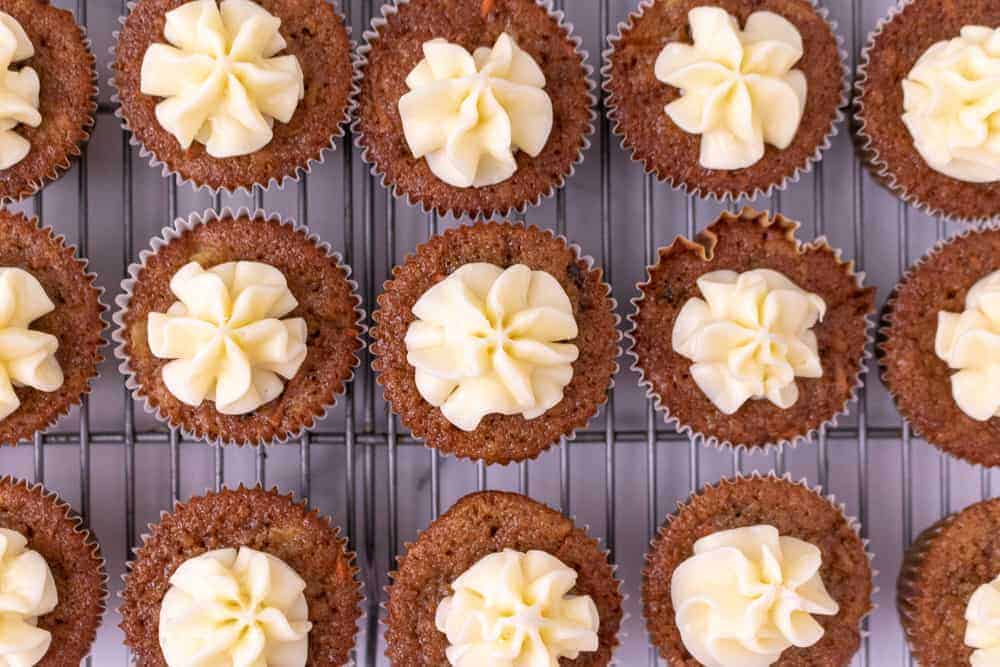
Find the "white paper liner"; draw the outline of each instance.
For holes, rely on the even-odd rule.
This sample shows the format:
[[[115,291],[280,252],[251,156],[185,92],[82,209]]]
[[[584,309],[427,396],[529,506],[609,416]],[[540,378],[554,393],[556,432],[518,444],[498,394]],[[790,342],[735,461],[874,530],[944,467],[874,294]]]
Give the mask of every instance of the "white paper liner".
[[[623,351],[621,343],[623,337],[620,326],[621,322],[617,301],[613,296],[613,290],[610,284],[602,280],[614,319],[615,337],[615,362],[604,400],[597,404],[594,411],[583,426],[575,428],[532,455],[524,458],[489,464],[504,466],[529,460],[533,460],[556,445],[569,443],[576,439],[578,432],[585,430],[607,405],[609,396],[615,387],[615,379],[621,368],[617,360],[621,357]],[[579,245],[572,243],[563,235],[557,235],[553,231],[520,222],[506,222],[478,221],[464,227],[493,224],[530,229],[536,229],[561,242],[572,251],[576,260],[585,262],[588,272],[593,272],[596,262],[592,256],[584,255]],[[429,443],[424,435],[414,432],[410,433],[421,441],[426,450],[435,449],[442,458],[452,457],[462,460],[479,461],[484,459],[464,456],[442,450]],[[399,263],[396,268],[403,266],[412,259],[417,257],[429,241],[420,244]],[[373,323],[370,331],[373,351],[378,325],[374,318],[380,311],[379,306],[373,313]],[[405,427],[410,427],[402,418],[385,395],[383,387],[383,400],[390,406],[393,415],[399,416]],[[390,292],[394,282],[394,278],[384,282],[383,292]],[[376,373],[374,379],[382,387],[381,373]],[[457,227],[436,235],[442,236],[454,233]],[[378,358],[372,350],[372,361]],[[544,419],[544,415],[535,419]],[[597,269],[603,271],[599,264]]]
[[[335,262],[337,266],[344,274],[355,301],[356,325],[358,329],[358,340],[363,343],[367,328],[365,324],[366,314],[363,308],[356,281],[351,279],[351,268],[343,262],[341,255],[333,251],[330,245],[323,241],[306,226],[291,219],[284,219],[278,214],[269,214],[263,208],[252,211],[244,207],[234,211],[227,207],[220,212],[208,210],[201,214],[193,213],[186,218],[177,218],[172,225],[163,228],[160,235],[151,239],[150,248],[140,252],[139,261],[131,264],[127,270],[128,277],[121,282],[122,292],[114,299],[117,309],[113,317],[115,328],[111,336],[115,346],[114,355],[121,362],[117,370],[126,378],[125,385],[136,401],[141,401],[145,411],[167,426],[178,429],[185,438],[202,441],[213,445],[254,446],[284,444],[297,439],[324,419],[351,382],[355,379],[356,370],[360,363],[359,355],[363,347],[354,351],[350,374],[344,379],[341,391],[334,395],[321,414],[304,423],[294,432],[268,441],[240,441],[230,438],[212,438],[207,434],[193,433],[180,424],[175,424],[149,401],[130,364],[130,358],[125,349],[125,315],[128,310],[134,287],[148,260],[169,244],[199,226],[220,220],[245,218],[276,223],[289,227],[292,231],[304,233],[306,238]]]
[[[94,636],[91,640],[91,649],[96,641],[97,635],[100,630],[109,597],[109,580],[105,559],[102,554],[99,542],[93,534],[84,524],[84,517],[80,516],[70,505],[54,492],[48,489],[41,483],[30,483],[25,480],[16,478],[11,475],[0,476],[0,485],[22,486],[29,494],[42,498],[54,507],[72,527],[74,532],[89,550],[92,561],[97,567],[101,576],[102,595],[99,600],[99,610]],[[29,538],[28,548],[31,548],[31,542]]]
[[[631,325],[624,337],[630,342],[626,353],[634,359],[630,368],[639,375],[639,384],[645,391],[646,398],[654,401],[654,408],[662,413],[665,423],[698,444],[719,450],[728,448],[753,452],[781,452],[784,447],[795,448],[801,443],[812,443],[820,430],[836,428],[840,418],[849,414],[852,406],[857,403],[860,389],[872,355],[874,325],[872,319],[873,311],[864,316],[865,344],[850,394],[843,407],[821,425],[795,437],[781,439],[761,445],[750,445],[721,440],[715,436],[699,432],[672,414],[664,398],[656,394],[652,384],[640,366],[634,334],[637,327],[636,316],[645,297],[643,287],[648,283],[640,282],[635,285],[640,295],[632,299],[633,311],[627,318]],[[790,224],[789,233],[793,236],[802,224],[778,214],[774,217],[745,206],[737,213],[723,212],[705,231],[710,231],[712,226],[722,220],[743,220],[757,224]],[[858,288],[864,289],[865,272],[854,271],[854,262],[842,260],[842,251],[831,247],[825,236],[821,236],[806,244],[795,238],[794,243],[799,253],[828,248],[832,251],[835,260],[845,273],[853,277]],[[660,248],[657,253],[657,263],[646,267],[646,281],[650,275],[650,271],[659,264],[659,253],[667,248]],[[696,241],[678,235],[672,243],[684,242],[702,245]],[[669,332],[665,332],[664,344],[669,344]]]
[[[203,497],[218,495],[224,491],[237,493],[252,490],[260,490],[277,497],[287,499],[290,503],[301,507],[327,525],[334,532],[337,543],[341,546],[351,570],[352,578],[358,586],[357,590],[360,598],[358,605],[359,611],[353,645],[349,651],[349,660],[338,667],[352,667],[356,666],[358,640],[365,625],[367,614],[367,597],[365,593],[364,577],[359,576],[362,572],[357,563],[357,554],[349,549],[348,538],[342,535],[341,528],[333,522],[331,517],[310,506],[308,498],[297,499],[294,492],[282,493],[277,484],[266,488],[260,484],[248,486],[241,483],[235,488],[224,485],[221,490],[207,489]],[[139,536],[139,545],[129,548],[129,557],[125,564],[125,571],[120,577],[123,585],[116,595],[119,601],[123,600],[123,593],[128,584],[128,578],[143,548],[158,524],[149,523],[146,527],[146,531]],[[166,516],[176,512],[196,496],[192,496],[188,501],[175,500],[170,510],[160,510],[160,521]],[[139,657],[130,650],[130,662],[134,665],[141,665]],[[120,603],[116,612],[123,621]]]
[[[494,210],[488,216],[481,211],[468,211],[460,206],[438,210],[438,214],[451,215],[457,218],[464,216],[477,220],[500,220],[516,215],[522,215],[530,208],[540,206],[543,200],[550,198],[574,176],[578,165],[582,163],[592,144],[591,138],[595,133],[597,98],[595,94],[596,85],[593,79],[594,68],[589,63],[589,54],[582,46],[582,38],[574,34],[574,25],[566,20],[565,12],[553,9],[551,0],[531,0],[547,11],[548,15],[557,23],[561,31],[574,46],[580,58],[587,87],[589,120],[577,157],[566,172],[546,191],[538,194],[534,200],[526,200],[519,205],[502,210]],[[355,144],[359,150],[361,158],[370,168],[370,174],[378,179],[382,187],[390,191],[397,200],[405,201],[408,206],[418,207],[425,213],[435,212],[435,208],[412,193],[405,193],[394,183],[389,182],[385,174],[370,155],[368,148],[364,146],[359,114],[355,114],[351,126]],[[360,84],[368,63],[368,54],[372,51],[374,42],[380,38],[380,30],[387,24],[389,17],[398,13],[400,5],[408,4],[411,0],[394,0],[384,5],[373,18],[369,29],[363,33],[363,44],[359,47],[355,64],[356,86],[360,93]]]
[[[885,17],[881,18],[869,35],[861,52],[857,68],[857,75],[854,83],[853,114],[856,123],[855,132],[861,157],[878,182],[898,197],[915,208],[930,216],[944,219],[955,223],[976,225],[1000,218],[1000,212],[992,217],[965,218],[951,214],[917,198],[898,182],[890,167],[873,146],[871,136],[866,133],[865,108],[862,99],[867,81],[871,50],[887,25],[891,22],[909,6],[914,4],[915,0],[898,0]]]
[[[834,36],[842,70],[842,81],[839,101],[828,131],[823,140],[803,164],[777,182],[764,189],[757,187],[750,191],[727,191],[720,196],[714,192],[703,192],[698,184],[679,182],[671,177],[661,177],[649,162],[638,158],[618,120],[618,103],[611,91],[611,61],[618,43],[623,37],[623,33],[633,29],[636,21],[644,15],[645,11],[661,0],[640,0],[636,9],[629,13],[626,19],[619,23],[614,33],[607,36],[607,47],[602,54],[602,88],[605,94],[604,102],[612,133],[620,138],[620,146],[629,156],[632,161],[642,164],[645,174],[654,176],[657,180],[666,184],[674,191],[687,195],[721,202],[734,202],[741,197],[751,201],[761,197],[770,197],[776,192],[783,192],[792,184],[797,183],[803,175],[810,173],[814,165],[831,146],[845,117],[844,110],[848,105],[852,73],[849,66],[843,37],[837,31],[838,23],[829,16],[829,11],[816,0],[808,0],[814,10],[825,22]]]
[[[79,129],[81,135],[61,161],[54,164],[50,172],[33,182],[33,189],[16,195],[0,196],[0,206],[24,200],[41,192],[46,185],[57,180],[68,170],[72,167],[73,160],[82,156],[84,147],[90,140],[92,131],[96,124],[96,114],[98,109],[99,87],[99,80],[96,61],[92,43],[87,34],[86,28],[73,20],[78,30],[80,38],[89,56],[89,62],[91,74],[91,90],[87,106],[88,119]],[[54,7],[57,11],[69,11]]]
[[[155,168],[160,167],[162,178],[175,178],[179,186],[190,185],[194,191],[204,190],[215,195],[224,193],[230,196],[237,194],[251,195],[254,189],[269,190],[273,187],[282,192],[288,183],[297,184],[306,176],[312,173],[313,168],[324,163],[328,152],[336,150],[336,142],[343,137],[356,108],[359,91],[355,77],[352,77],[352,83],[341,120],[337,124],[337,131],[331,135],[328,144],[319,150],[318,154],[307,159],[305,165],[297,165],[292,173],[282,175],[280,181],[275,177],[270,177],[267,181],[243,184],[234,189],[223,187],[214,187],[185,177],[162,161],[136,137],[123,113],[119,91],[114,75],[117,56],[116,49],[122,30],[115,30],[112,34],[112,45],[109,49],[110,59],[108,65],[111,75],[108,82],[113,92],[111,101],[115,108],[115,116],[119,119],[121,128],[128,133],[130,145],[138,148],[140,157],[148,160],[150,167]],[[333,4],[335,12],[343,24],[348,36],[352,71],[356,71],[356,43],[351,37],[352,30],[339,8],[339,0],[325,0]],[[129,15],[141,0],[132,0],[127,3],[127,14],[117,19],[123,29]]]
[[[864,629],[865,620],[879,608],[875,601],[880,588],[875,583],[879,573],[872,565],[875,555],[870,550],[870,540],[862,536],[860,520],[847,514],[845,503],[838,503],[833,494],[824,494],[821,485],[811,486],[806,478],[795,481],[789,472],[778,477],[773,471],[763,475],[756,471],[747,475],[738,472],[729,477],[724,477],[714,484],[705,484],[683,501],[678,501],[676,509],[667,515],[663,523],[657,529],[651,539],[643,559],[645,565],[642,574],[642,603],[644,625],[648,628],[649,620],[645,614],[645,584],[652,554],[667,528],[688,505],[692,498],[724,484],[733,484],[741,481],[762,479],[779,480],[802,487],[821,497],[844,518],[850,529],[858,536],[869,564],[870,576],[872,586],[869,611],[859,618],[859,627],[862,641],[871,634]],[[652,645],[659,656],[659,647]]]
[[[615,643],[611,648],[612,656],[607,665],[611,667],[623,664],[612,655],[624,642],[629,635],[624,629],[632,616],[625,610],[630,596],[622,591],[623,581],[617,575],[619,565],[612,560],[610,551],[605,546],[601,538],[590,535],[591,527],[586,524],[580,527],[574,515],[569,515],[527,495],[514,492],[495,490],[484,490],[470,493],[457,500],[452,507],[468,497],[486,493],[499,493],[524,497],[565,516],[575,527],[579,527],[598,552],[603,555],[610,568],[612,577],[617,584],[617,591],[621,599],[622,615],[620,621]],[[453,508],[449,508],[424,529],[419,531],[414,539],[403,543],[401,553],[393,554],[397,569],[390,570],[387,574],[387,579],[390,583],[383,587],[384,599],[380,604],[380,625],[384,631],[388,630],[388,605],[393,581],[398,573],[398,567],[411,547],[418,542],[431,525],[442,519]],[[389,657],[388,644],[383,655]]]
[[[969,227],[961,230],[947,238],[938,240],[928,252],[907,268],[891,292],[881,312],[877,335],[878,369],[880,377],[886,390],[903,419],[910,425],[912,435],[926,440],[935,447],[939,447],[909,420],[901,408],[900,401],[886,377],[888,369],[885,346],[892,337],[892,329],[895,324],[894,311],[899,292],[920,269],[946,247],[957,241],[966,240],[975,235],[991,232],[1000,231],[1000,222],[985,224],[979,227]],[[974,465],[979,465],[979,462],[971,460],[954,452],[949,448],[939,448],[949,455],[966,461]]]

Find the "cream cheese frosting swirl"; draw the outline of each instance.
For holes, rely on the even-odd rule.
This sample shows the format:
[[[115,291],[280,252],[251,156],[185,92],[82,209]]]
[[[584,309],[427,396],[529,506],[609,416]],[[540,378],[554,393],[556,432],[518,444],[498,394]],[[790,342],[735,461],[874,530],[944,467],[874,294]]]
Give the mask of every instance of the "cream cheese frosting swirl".
[[[820,576],[821,552],[816,546],[798,539],[780,535],[776,528],[765,524],[713,533],[695,542],[693,555],[676,568],[671,579],[671,598],[683,644],[695,659],[707,667],[766,667],[778,661],[783,651],[790,647],[808,647],[820,640],[825,631],[812,615],[836,615],[840,608],[829,595]]]
[[[308,605],[304,593],[307,584],[289,565],[274,556],[245,547],[212,551],[190,559],[181,564],[170,578],[170,586],[162,601],[159,618],[159,642],[168,667],[305,667],[308,655],[308,635],[312,627],[308,619]]]
[[[922,54],[903,81],[903,121],[913,138],[915,147],[928,165],[934,170],[961,181],[983,183],[1000,181],[1000,27],[970,26],[962,27],[959,37],[935,43]]]
[[[53,392],[62,386],[64,377],[55,355],[59,344],[57,338],[51,334],[30,330],[29,327],[33,321],[54,310],[55,306],[37,279],[25,270],[18,268],[0,268],[0,419],[6,418],[21,405],[14,387],[30,387],[43,392]]]
[[[408,363],[415,368],[415,381],[420,395],[431,404],[440,408],[446,419],[462,430],[473,431],[487,414],[522,415],[526,420],[538,417],[562,400],[564,387],[570,383],[579,348],[565,341],[577,338],[578,330],[569,298],[555,277],[543,271],[534,271],[522,264],[503,269],[489,263],[475,263],[463,266],[425,292],[411,309],[417,319],[409,325],[405,338]]]
[[[214,401],[217,412],[224,414],[246,414],[279,397],[284,387],[283,379],[292,379],[307,356],[307,326],[303,317],[280,319],[295,309],[298,303],[287,286],[286,279],[277,268],[258,262],[239,261],[220,264],[206,271],[197,261],[185,265],[170,280],[170,289],[178,299],[165,313],[150,312],[147,327],[150,350],[159,359],[173,359],[162,368],[162,377],[167,388],[178,400],[196,407],[206,400]]]
[[[597,651],[598,645],[599,614],[591,596],[569,595],[577,581],[577,572],[546,552],[534,550],[525,553],[505,548],[503,552],[486,555],[451,584],[454,595],[442,600],[437,607],[436,627],[448,637],[447,659],[452,667],[559,667],[561,657],[574,661],[583,652]]]
[[[1000,417],[1000,270],[996,270],[978,281],[966,295],[965,309],[961,314],[939,311],[934,353],[952,369],[958,371],[951,376],[952,395],[959,408],[970,417],[979,421],[987,421],[994,417]]]
[[[966,607],[964,616],[967,623],[963,642],[974,650],[969,661],[972,667],[1000,667],[1000,576],[978,587],[973,593]]]
[[[215,0],[194,0],[166,13],[164,35],[169,44],[152,44],[145,53],[141,71],[141,93],[166,98],[156,105],[155,114],[160,125],[176,138],[185,151],[195,141],[204,144],[210,157],[223,158],[249,154],[260,150],[272,140],[274,121],[289,123],[305,91],[303,70],[294,55],[277,56],[288,45],[279,32],[281,20],[250,0],[223,0],[218,6]]]
[[[35,53],[33,45],[20,23],[7,13],[0,12],[0,70],[2,74],[0,81],[0,169],[8,169],[22,160],[30,150],[30,142],[14,130],[20,124],[37,127],[43,122],[39,109],[40,81],[36,71],[28,66],[12,69],[14,64],[31,58]]]
[[[696,384],[721,412],[733,414],[748,400],[765,398],[784,410],[795,404],[799,395],[795,377],[818,378],[823,374],[816,335],[811,328],[825,316],[826,304],[820,296],[801,289],[778,271],[758,269],[742,273],[718,271],[705,274],[696,281],[704,299],[695,297],[687,301],[676,318],[672,333],[672,347],[679,354],[693,361],[690,372]]]
[[[51,635],[49,631],[37,627],[38,618],[54,610],[58,602],[58,596],[52,572],[44,558],[36,551],[28,549],[26,538],[18,532],[0,528],[0,665],[7,667],[30,667],[41,661],[48,651],[51,643]]]
[[[692,9],[688,14],[694,45],[676,42],[668,43],[657,57],[654,73],[658,80],[681,90],[681,97],[664,107],[667,114],[684,132],[701,135],[699,163],[707,169],[732,170],[750,167],[764,156],[765,142],[783,150],[790,145],[799,127],[806,102],[807,82],[803,72],[792,67],[803,57],[803,41],[793,23],[770,11],[758,11],[750,15],[742,32],[736,19],[721,8],[706,6]]]
[[[441,180],[456,187],[482,187],[508,180],[517,170],[515,154],[519,149],[533,157],[539,154],[547,142],[553,125],[553,106],[544,88],[546,84],[544,74],[536,62],[506,33],[502,33],[492,48],[479,47],[472,55],[462,47],[439,38],[423,43],[424,58],[409,74],[406,83],[410,91],[399,99],[399,109],[406,140],[414,157],[425,158],[432,172]]]

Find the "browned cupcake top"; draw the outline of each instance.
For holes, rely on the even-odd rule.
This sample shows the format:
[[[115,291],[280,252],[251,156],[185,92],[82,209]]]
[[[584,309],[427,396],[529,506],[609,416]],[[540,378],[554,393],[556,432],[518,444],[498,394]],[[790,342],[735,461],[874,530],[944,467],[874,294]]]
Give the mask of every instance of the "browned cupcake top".
[[[267,443],[289,437],[309,426],[331,406],[353,376],[353,369],[359,363],[356,352],[362,347],[359,301],[345,268],[303,229],[260,214],[252,219],[246,214],[227,211],[189,229],[182,225],[178,236],[147,258],[137,274],[121,324],[121,354],[128,358],[128,367],[138,385],[136,396],[144,399],[164,419],[199,438],[241,444]],[[170,288],[170,280],[181,267],[195,260],[205,269],[231,261],[260,261],[281,271],[298,304],[286,317],[302,317],[307,324],[307,357],[293,377],[285,382],[281,395],[248,414],[230,415],[220,414],[209,400],[194,408],[177,399],[163,383],[162,368],[170,361],[153,356],[147,340],[148,314],[166,311],[177,299]]]
[[[674,570],[693,554],[693,545],[698,539],[720,531],[756,525],[774,526],[780,535],[797,538],[818,547],[823,555],[820,576],[829,594],[840,606],[835,616],[816,615],[812,617],[824,628],[823,638],[809,648],[786,648],[776,665],[783,667],[847,666],[860,644],[860,621],[871,610],[872,575],[868,556],[856,531],[838,507],[815,491],[784,478],[752,476],[748,478],[724,479],[718,485],[704,487],[684,504],[668,519],[651,545],[643,580],[644,613],[652,643],[671,667],[697,667],[698,663],[684,648],[676,623],[670,588]]]
[[[873,312],[875,289],[860,287],[851,263],[845,262],[822,240],[803,245],[794,238],[798,224],[778,215],[775,219],[747,208],[737,215],[724,213],[692,242],[681,237],[659,251],[657,264],[651,267],[648,280],[640,285],[641,297],[631,318],[634,324],[632,353],[645,382],[658,400],[668,422],[674,420],[706,439],[750,448],[795,441],[843,412],[854,395],[868,338],[867,316]],[[703,274],[718,270],[747,271],[755,269],[770,269],[779,272],[807,292],[818,294],[826,302],[826,316],[811,329],[816,334],[823,375],[819,378],[794,378],[800,394],[795,404],[784,410],[766,400],[748,400],[732,415],[723,414],[699,388],[690,374],[691,361],[675,351],[670,343],[674,322],[687,300],[701,295],[696,281]]]
[[[77,24],[71,12],[51,6],[48,0],[0,0],[0,10],[10,15],[20,23],[36,51],[31,58],[17,63],[12,68],[32,67],[40,79],[39,111],[43,122],[36,128],[20,123],[14,131],[31,143],[31,149],[25,158],[8,169],[0,171],[0,204],[20,199],[34,193],[69,167],[71,158],[80,155],[80,147],[89,137],[89,131],[94,122],[97,94],[95,60],[83,31]]]
[[[386,184],[428,210],[488,217],[535,203],[561,185],[576,163],[592,129],[592,100],[582,55],[568,33],[536,0],[494,0],[483,14],[482,0],[413,0],[397,5],[398,12],[387,15],[385,25],[377,28],[377,37],[372,39],[361,84],[357,128],[366,159],[385,175]],[[491,47],[505,31],[536,61],[546,77],[545,91],[553,103],[554,125],[543,151],[534,159],[522,151],[516,153],[517,170],[511,178],[495,185],[477,188],[458,188],[436,178],[423,158],[414,158],[406,142],[397,102],[408,90],[404,79],[423,58],[422,43],[440,37],[466,48],[470,53],[479,47]]]
[[[121,114],[137,140],[171,171],[201,187],[233,191],[259,184],[267,188],[272,180],[280,184],[287,178],[295,178],[300,169],[307,169],[343,132],[350,104],[353,73],[352,46],[343,20],[326,0],[253,0],[281,21],[280,32],[288,44],[281,54],[296,56],[304,74],[305,94],[289,123],[274,122],[272,142],[252,154],[228,158],[216,158],[207,154],[204,144],[195,141],[185,152],[174,136],[161,126],[155,117],[155,107],[162,99],[141,93],[141,66],[149,45],[166,41],[163,35],[166,13],[184,4],[190,0],[139,0],[128,16],[117,42],[114,68],[114,83],[121,101]]]
[[[55,356],[64,375],[63,385],[51,393],[25,386],[14,388],[21,405],[0,422],[0,444],[13,445],[52,425],[90,391],[90,381],[97,376],[97,367],[103,358],[99,350],[103,344],[102,333],[104,325],[100,315],[104,309],[99,300],[100,291],[94,284],[94,275],[86,273],[86,262],[77,258],[73,248],[66,246],[62,237],[55,236],[50,228],[40,228],[36,219],[27,219],[24,215],[2,209],[0,213],[0,267],[16,267],[27,271],[38,280],[55,306],[53,311],[33,321],[29,329],[53,335],[59,340]]]
[[[899,410],[919,434],[936,446],[967,461],[988,466],[1000,465],[1000,418],[996,417],[984,422],[972,419],[959,408],[952,395],[951,378],[954,372],[934,351],[939,311],[963,313],[968,290],[977,282],[1000,267],[1000,227],[969,232],[954,238],[924,257],[896,287],[886,307],[880,347],[883,376]]]
[[[21,533],[28,541],[27,547],[39,553],[45,560],[53,575],[59,601],[53,611],[39,618],[38,627],[52,633],[51,645],[41,661],[36,664],[40,667],[77,667],[88,654],[104,611],[107,592],[104,562],[98,546],[89,533],[80,528],[80,519],[72,515],[69,507],[40,485],[30,486],[25,482],[8,477],[0,478],[0,527]]]
[[[386,653],[393,665],[412,667],[445,665],[448,640],[435,626],[435,613],[440,601],[452,594],[451,583],[486,555],[509,549],[525,552],[532,550],[544,550],[578,572],[578,578],[572,595],[590,595],[600,614],[598,651],[582,653],[576,660],[561,659],[561,666],[607,665],[618,642],[617,636],[622,617],[622,597],[611,567],[598,543],[559,512],[520,494],[489,491],[467,495],[427,528],[399,559],[397,572],[393,573],[387,606]]]
[[[928,528],[909,549],[899,581],[899,599],[900,617],[908,638],[914,658],[921,665],[935,666],[968,665],[973,649],[965,645],[964,639],[967,623],[964,616],[969,600],[977,588],[1000,575],[1000,499],[992,499],[974,504]]]
[[[754,194],[784,183],[811,163],[833,130],[844,95],[844,67],[836,39],[828,23],[809,0],[657,0],[633,16],[618,38],[612,38],[605,89],[609,92],[608,104],[615,133],[623,136],[623,146],[657,178],[696,194],[721,198],[729,194]],[[808,90],[802,120],[791,144],[784,151],[767,144],[763,158],[750,167],[734,170],[709,170],[699,164],[702,136],[685,132],[666,115],[664,107],[680,97],[680,90],[657,80],[653,67],[662,49],[670,42],[693,43],[687,14],[691,9],[707,5],[723,8],[743,25],[751,13],[770,10],[790,21],[801,34],[805,53],[794,66],[806,76]]]
[[[903,96],[902,83],[920,56],[933,44],[958,37],[963,26],[971,25],[1000,26],[1000,4],[986,0],[921,0],[907,3],[903,9],[874,33],[863,55],[859,83],[860,95],[855,99],[860,141],[874,170],[886,184],[907,200],[920,206],[932,214],[963,220],[979,220],[996,217],[1000,211],[1000,183],[971,183],[952,178],[930,168],[916,149],[912,137],[903,122]]]
[[[362,597],[353,554],[346,551],[346,542],[326,517],[274,489],[268,490],[239,487],[192,498],[161,518],[137,552],[122,593],[121,617],[126,643],[144,667],[167,667],[159,645],[157,632],[161,602],[169,587],[172,574],[185,561],[211,550],[246,547],[269,554],[285,562],[306,582],[305,594],[312,628],[309,634],[308,665],[318,667],[340,666],[346,663],[354,644]]]
[[[602,280],[602,270],[592,267],[562,240],[539,228],[510,223],[482,223],[452,229],[429,240],[393,270],[393,276],[378,299],[379,309],[373,314],[372,351],[376,358],[373,364],[388,401],[406,426],[429,446],[465,458],[474,458],[501,464],[535,457],[561,438],[584,426],[606,400],[606,393],[616,368],[619,335],[609,288]],[[487,262],[505,269],[518,263],[553,275],[569,297],[580,334],[571,342],[579,348],[579,357],[573,364],[573,379],[564,389],[562,401],[539,417],[529,420],[520,415],[487,414],[474,431],[463,431],[449,422],[439,409],[423,399],[416,388],[414,368],[408,363],[404,336],[414,318],[412,307],[425,291],[463,265],[475,262]]]

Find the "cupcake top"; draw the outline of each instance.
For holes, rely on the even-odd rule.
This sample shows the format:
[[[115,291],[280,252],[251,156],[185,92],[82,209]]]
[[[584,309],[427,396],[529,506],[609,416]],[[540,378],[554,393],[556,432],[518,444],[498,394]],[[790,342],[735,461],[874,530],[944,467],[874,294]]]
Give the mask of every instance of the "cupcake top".
[[[3,602],[4,625],[0,634],[5,650],[0,652],[5,662],[31,667],[41,661],[51,647],[52,635],[48,630],[37,627],[39,617],[52,612],[58,604],[58,594],[52,572],[47,562],[38,552],[27,548],[27,539],[20,532],[0,528],[0,585],[0,598]]]
[[[16,19],[5,12],[0,11],[0,69],[4,74],[0,87],[5,100],[9,100],[7,107],[0,112],[0,166],[0,170],[7,170],[25,158],[31,149],[30,141],[14,131],[20,123],[37,128],[42,120],[39,110],[40,82],[37,72],[30,66],[21,66],[22,61],[30,59],[35,53],[34,47],[24,29]]]
[[[988,667],[1000,663],[1000,576],[989,582],[980,585],[971,596],[965,611],[966,629],[963,643],[974,649],[969,662],[974,667]]]

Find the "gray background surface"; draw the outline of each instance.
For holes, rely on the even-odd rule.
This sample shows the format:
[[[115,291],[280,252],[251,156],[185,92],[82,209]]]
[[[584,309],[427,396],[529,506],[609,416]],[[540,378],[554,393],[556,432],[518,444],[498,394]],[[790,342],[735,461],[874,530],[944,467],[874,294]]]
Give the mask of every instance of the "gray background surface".
[[[262,471],[267,483],[310,496],[312,503],[348,530],[365,574],[370,618],[359,636],[359,664],[384,664],[377,615],[395,538],[401,545],[431,520],[436,498],[442,510],[478,486],[516,490],[526,483],[531,496],[566,510],[612,546],[628,598],[619,659],[625,665],[641,665],[650,659],[640,609],[640,571],[651,528],[696,486],[741,471],[780,469],[823,485],[864,522],[878,571],[877,609],[869,621],[871,637],[855,664],[907,664],[894,604],[895,581],[903,547],[911,536],[946,512],[991,495],[989,474],[946,457],[908,435],[876,375],[869,374],[861,405],[823,442],[776,455],[735,456],[730,452],[695,450],[655,420],[660,433],[651,447],[646,441],[648,409],[633,373],[623,368],[616,381],[611,423],[605,410],[580,441],[551,450],[529,465],[487,469],[451,459],[435,460],[429,449],[401,440],[392,447],[385,407],[363,371],[350,391],[355,415],[349,424],[343,399],[310,442],[267,449],[262,459],[253,450],[228,449],[222,455],[221,479],[227,484],[257,481]],[[202,443],[171,444],[163,430],[125,395],[115,362],[108,360],[82,420],[78,410],[64,419],[42,445],[0,450],[0,472],[43,482],[86,513],[106,555],[113,593],[117,594],[130,540],[170,507],[175,493],[183,500],[216,484],[216,451]],[[122,4],[114,0],[55,0],[85,17],[100,65],[102,108],[82,173],[79,166],[21,209],[41,212],[43,221],[83,247],[111,305],[125,267],[172,218],[173,191],[180,216],[212,206],[211,196],[173,187],[127,146],[117,119],[112,115],[106,65]],[[721,206],[700,201],[694,204],[660,184],[646,184],[642,171],[600,129],[586,160],[564,191],[566,234],[608,267],[621,314],[625,316],[649,255],[644,243],[644,187],[648,187],[653,245],[662,245],[686,230],[689,211],[698,229],[713,221]],[[804,238],[821,232],[864,268],[882,303],[904,266],[924,253],[938,237],[957,231],[902,206],[858,168],[844,127],[821,165],[773,202],[759,201],[803,222]],[[369,307],[389,269],[428,235],[427,217],[399,202],[393,224],[387,223],[388,197],[343,142],[302,185],[264,194],[264,207],[291,217],[307,217],[311,228],[347,256]],[[567,13],[597,70],[608,24],[614,28],[637,0],[566,0]],[[890,5],[889,0],[826,0],[853,63],[859,45]],[[92,658],[95,665],[126,665],[113,597]],[[530,223],[555,229],[561,216],[554,198],[525,216]],[[349,7],[356,36],[379,3],[356,0]],[[233,197],[224,205],[252,205],[252,197]],[[609,189],[602,193],[602,153],[608,155],[605,176]],[[353,164],[345,193],[345,158]],[[606,197],[608,217],[602,221],[602,199]]]

